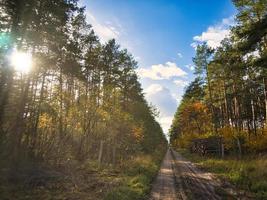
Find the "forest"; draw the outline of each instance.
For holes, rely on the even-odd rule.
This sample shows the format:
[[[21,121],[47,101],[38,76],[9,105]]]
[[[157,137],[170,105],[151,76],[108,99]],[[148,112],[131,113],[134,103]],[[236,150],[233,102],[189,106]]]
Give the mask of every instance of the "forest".
[[[166,148],[167,141],[159,124],[155,119],[158,111],[146,101],[135,70],[138,64],[133,57],[126,49],[122,49],[114,39],[102,44],[89,23],[85,20],[85,7],[80,7],[77,0],[1,0],[0,33],[0,157],[1,180],[0,187],[1,199],[24,199],[26,194],[32,199],[51,199],[40,195],[49,195],[43,191],[50,190],[48,185],[54,183],[54,179],[61,183],[58,177],[58,172],[62,173],[59,177],[65,177],[69,185],[64,190],[76,190],[76,199],[83,199],[80,195],[84,192],[76,179],[80,176],[77,168],[87,165],[86,169],[80,169],[82,176],[89,172],[89,178],[102,173],[106,183],[112,183],[112,179],[107,179],[109,173],[122,173],[125,180],[124,170],[128,169],[127,173],[131,173],[129,166],[134,167],[135,161],[146,162],[150,160],[149,164],[154,166],[153,170],[146,172],[151,176],[157,172],[159,162]],[[112,190],[112,185],[104,186],[100,184],[96,188],[94,181],[98,182],[101,178],[89,180],[89,190],[93,199],[100,199],[92,194],[96,190],[106,190],[102,193]],[[55,193],[48,193],[58,199],[69,199],[68,193],[59,194],[63,189],[58,187]],[[142,164],[138,163],[136,173],[133,168],[131,175],[140,174]],[[117,188],[122,182],[114,183]],[[143,181],[151,181],[146,176]],[[56,195],[66,195],[65,197]]]
[[[193,60],[195,67],[195,72],[196,78],[185,90],[182,101],[177,110],[170,131],[171,142],[174,146],[179,145],[184,146],[189,145],[190,139],[212,136],[212,135],[224,137],[226,149],[233,151],[237,150],[239,153],[254,152],[263,152],[267,150],[267,81],[267,66],[266,68],[267,42],[266,32],[267,22],[267,1],[239,1],[234,1],[238,11],[236,18],[236,25],[231,28],[231,35],[222,41],[220,47],[213,49],[205,43],[198,45],[196,49],[196,54]]]
[[[175,5],[174,1],[151,3],[152,12],[148,12],[147,4],[130,4],[138,1],[127,1],[117,5],[143,10],[149,15],[139,12],[143,22],[135,29],[142,29],[142,34],[131,33],[131,39],[137,37],[149,39],[139,45],[144,49],[143,56],[162,64],[152,65],[139,71],[147,72],[142,76],[138,72],[139,62],[120,42],[119,38],[103,41],[88,17],[87,2],[76,0],[0,0],[0,199],[30,200],[34,199],[79,200],[111,200],[178,199],[182,195],[196,199],[239,199],[240,194],[249,199],[267,199],[267,10],[267,0],[232,0],[236,13],[229,35],[214,49],[206,41],[198,42],[192,60],[194,64],[194,74],[189,74],[185,65],[182,69],[177,65],[189,52],[176,53],[178,58],[167,60],[167,48],[172,49],[175,39],[169,40],[167,32],[173,31],[172,36],[178,34],[169,26],[171,21],[180,32],[187,19],[197,21],[194,9],[196,5],[191,5],[192,11],[187,10],[182,1]],[[143,78],[152,86],[157,86],[152,97],[158,98],[165,108],[177,103],[177,99],[166,99],[171,97],[180,98],[166,87],[173,88],[174,83],[184,83],[192,76],[192,80],[186,88],[173,118],[168,137],[164,134],[160,120],[160,109],[149,102],[145,92]],[[211,138],[219,138],[222,142],[220,147],[223,154],[210,153],[199,155],[192,152],[192,141],[207,141]],[[185,9],[185,16],[169,15],[175,9]],[[209,180],[201,170],[215,174]],[[170,116],[169,112],[164,116],[168,124]],[[103,14],[106,8],[104,4],[100,6]],[[153,24],[154,19],[161,19],[157,24]],[[126,17],[125,24],[133,22]],[[146,45],[154,51],[147,52]],[[153,20],[144,20],[150,15]],[[202,17],[212,18],[211,14]],[[185,41],[186,35],[180,35]],[[223,184],[217,184],[219,178]],[[127,7],[120,14],[127,12]],[[200,28],[194,23],[196,29]]]
[[[255,193],[258,199],[265,199],[267,186],[266,181],[266,159],[267,143],[267,36],[267,1],[248,1],[233,0],[238,12],[235,18],[235,25],[231,27],[230,36],[222,41],[220,46],[214,50],[205,43],[198,45],[196,49],[196,54],[193,60],[195,67],[195,80],[190,83],[186,88],[181,102],[177,109],[170,130],[170,142],[173,147],[190,149],[192,144],[192,140],[201,138],[218,137],[222,138],[226,157],[224,161],[217,158],[196,158],[201,160],[203,166],[231,181],[237,186]]]

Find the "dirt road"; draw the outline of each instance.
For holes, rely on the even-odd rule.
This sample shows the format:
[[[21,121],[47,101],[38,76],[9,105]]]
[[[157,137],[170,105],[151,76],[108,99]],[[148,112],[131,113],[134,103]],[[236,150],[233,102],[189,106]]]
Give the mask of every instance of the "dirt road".
[[[223,199],[216,193],[216,189],[220,188],[219,184],[213,177],[210,173],[207,173],[198,169],[194,164],[184,158],[178,153],[174,151],[172,151],[172,155],[173,155],[176,173],[175,172],[176,178],[176,179],[180,180],[181,183],[179,187],[183,188],[179,190],[183,191],[186,195],[186,199],[208,200],[216,200]]]
[[[150,200],[175,200],[177,199],[175,187],[175,181],[174,172],[172,168],[173,164],[173,161],[172,156],[170,151],[168,150],[162,163],[161,168],[155,182],[152,187],[151,197]]]
[[[160,171],[156,180],[152,187],[151,200],[175,200],[184,199],[211,200],[218,200],[222,198],[216,193],[216,189],[214,189],[218,187],[218,184],[209,173],[205,173],[198,169],[190,162],[183,158],[179,153],[172,151],[168,150],[163,161]]]

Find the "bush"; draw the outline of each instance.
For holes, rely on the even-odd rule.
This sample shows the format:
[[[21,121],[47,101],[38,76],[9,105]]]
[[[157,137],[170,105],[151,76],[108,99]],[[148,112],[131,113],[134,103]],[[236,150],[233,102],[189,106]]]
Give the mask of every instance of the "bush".
[[[255,153],[260,152],[266,152],[267,150],[267,129],[266,129],[262,132],[261,130],[260,134],[258,131],[257,135],[253,135],[249,137],[246,137],[245,146],[248,151],[251,152]]]

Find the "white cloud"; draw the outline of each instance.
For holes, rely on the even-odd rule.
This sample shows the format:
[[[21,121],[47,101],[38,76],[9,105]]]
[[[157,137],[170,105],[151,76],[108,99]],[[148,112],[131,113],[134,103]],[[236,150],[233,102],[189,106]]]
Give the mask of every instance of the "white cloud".
[[[172,97],[176,100],[177,104],[178,106],[182,98],[181,94],[173,93],[172,92]]]
[[[167,62],[164,64],[153,65],[149,68],[148,69],[144,68],[137,69],[137,73],[138,73],[140,77],[145,78],[149,78],[153,80],[160,80],[169,79],[173,77],[179,77],[187,75],[187,73],[177,66],[175,63],[171,62]]]
[[[165,88],[159,84],[153,84],[149,86],[149,87],[144,90],[146,96],[149,100],[149,97],[160,92],[164,90]]]
[[[134,57],[136,61],[141,61],[141,57],[137,56]]]
[[[234,25],[235,24],[234,17],[228,17],[230,18],[225,18],[219,23],[213,26],[208,27],[207,31],[203,32],[201,35],[195,36],[193,38],[194,42],[190,45],[194,48],[196,48],[198,44],[205,42],[207,42],[208,46],[212,47],[213,48],[217,48],[222,40],[230,35],[230,27]]]
[[[178,58],[183,58],[183,57],[182,53],[177,53]]]
[[[185,67],[192,71],[194,71],[195,68],[194,65],[190,64],[186,65]]]
[[[162,128],[164,132],[164,133],[168,133],[168,131],[172,123],[173,117],[174,116],[165,116],[167,117],[162,117],[158,119],[159,123],[160,123]]]
[[[182,80],[174,80],[173,82],[178,86],[183,87],[187,86],[188,85],[188,81]]]
[[[153,84],[144,90],[147,101],[150,102],[158,108],[160,112],[160,116],[159,116],[158,120],[163,129],[164,133],[167,133],[172,121],[172,119],[177,107],[177,102],[175,98],[171,93],[169,89],[159,84]]]
[[[223,18],[222,23],[224,25],[228,26],[232,26],[236,24],[235,20],[235,16],[231,16],[227,18]]]
[[[163,116],[169,116],[173,114],[175,112],[177,104],[176,100],[171,93],[169,89],[159,84],[151,84],[149,87],[144,90],[146,99],[154,105],[158,107],[160,111],[160,115]]]
[[[197,44],[196,42],[207,42],[208,46],[212,47],[213,48],[217,48],[220,44],[221,41],[230,34],[230,30],[224,29],[221,27],[209,27],[207,31],[202,33],[203,34],[199,36],[195,36],[193,39],[195,42],[191,45],[195,48]]]
[[[119,35],[120,35],[120,31],[117,29],[121,28],[114,25],[109,21],[108,21],[105,23],[100,23],[88,10],[86,13],[87,20],[92,26],[97,35],[100,37],[101,42],[106,42],[111,39],[118,39]]]

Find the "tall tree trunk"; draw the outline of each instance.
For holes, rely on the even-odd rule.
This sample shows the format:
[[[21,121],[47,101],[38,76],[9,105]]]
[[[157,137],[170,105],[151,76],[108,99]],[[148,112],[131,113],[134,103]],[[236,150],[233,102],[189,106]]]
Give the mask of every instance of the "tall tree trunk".
[[[267,79],[265,78],[263,78],[264,89],[264,93],[265,107],[265,128],[267,125]]]
[[[59,105],[60,103],[60,108],[59,115],[60,113],[59,120],[59,134],[62,140],[63,138],[63,79],[62,68],[60,68],[59,83],[59,92],[60,100]]]
[[[234,113],[235,123],[235,127],[239,130],[240,130],[239,123],[239,117],[240,119],[239,110],[239,106],[237,97],[236,92],[237,94],[236,87],[236,83],[233,84],[234,100]]]
[[[9,94],[11,90],[13,82],[13,71],[8,70],[7,74],[2,76],[4,76],[4,77],[1,84],[6,84],[6,86],[4,90],[4,86],[0,86],[3,87],[0,100],[0,135],[2,135],[4,131],[3,129],[3,125],[5,112],[5,108],[8,102],[9,96]]]
[[[256,136],[257,132],[256,117],[255,116],[255,108],[253,99],[251,97],[251,105],[252,117],[253,127],[254,133]]]
[[[32,148],[35,149],[37,136],[37,132],[38,128],[40,115],[41,109],[41,105],[43,101],[44,94],[44,90],[46,74],[45,72],[42,77],[42,80],[40,94],[40,98],[38,103],[36,117],[33,129],[32,136],[33,136],[32,139]]]
[[[238,154],[239,160],[241,158],[242,154],[242,149],[240,141],[240,139],[238,136],[237,140]]]
[[[210,101],[210,105],[212,114],[213,126],[214,129],[216,134],[218,133],[217,126],[217,120],[215,115],[214,104],[212,93],[211,85],[210,80],[209,74],[208,67],[206,67],[206,73],[208,88],[209,95]]]
[[[28,94],[30,83],[30,78],[28,75],[25,86],[23,88],[21,99],[18,109],[17,118],[16,116],[16,121],[14,124],[12,133],[15,134],[11,137],[13,141],[11,145],[13,146],[13,158],[16,163],[18,157],[20,156],[22,152],[20,152],[21,148],[21,143],[24,131],[24,126],[25,120],[24,122],[25,107],[27,103]]]

